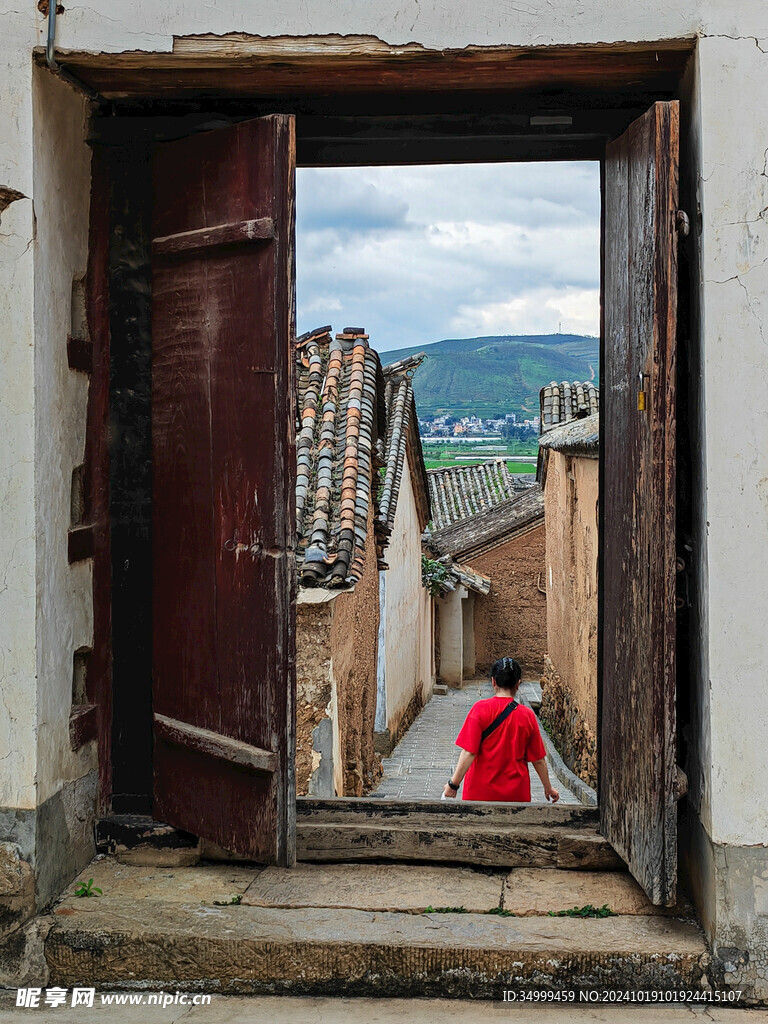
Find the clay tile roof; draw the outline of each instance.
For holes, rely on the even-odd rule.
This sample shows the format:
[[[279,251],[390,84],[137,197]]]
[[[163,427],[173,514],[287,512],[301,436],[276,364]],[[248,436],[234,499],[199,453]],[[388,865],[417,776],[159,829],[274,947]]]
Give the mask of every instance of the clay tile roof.
[[[453,559],[474,557],[494,548],[539,525],[544,521],[544,498],[542,489],[537,483],[518,495],[494,505],[491,509],[458,521],[441,530],[433,532],[428,543],[440,555],[450,555]]]
[[[573,420],[586,417],[599,411],[599,390],[594,382],[566,382],[558,383],[553,381],[540,390],[540,433],[543,434],[555,427]]]
[[[470,567],[456,562],[449,556],[443,556],[437,560],[448,569],[448,575],[441,583],[439,596],[443,597],[452,592],[462,585],[478,594],[486,595],[490,592],[491,584],[490,578],[479,573]]]
[[[502,458],[478,465],[453,467],[427,471],[431,501],[433,526],[435,530],[440,530],[462,520],[488,510],[520,493],[520,489],[508,469],[507,463]]]
[[[383,367],[385,383],[385,401],[387,429],[381,453],[384,471],[379,491],[379,512],[378,521],[381,529],[389,536],[393,526],[405,464],[409,464],[414,492],[421,522],[419,528],[424,529],[430,517],[429,493],[421,443],[418,431],[418,424],[412,382],[412,375],[426,357],[421,353]]]
[[[369,507],[376,497],[371,481],[380,464],[376,451],[377,439],[384,429],[382,396],[383,378],[378,354],[370,347],[364,329],[347,329],[333,339],[327,326],[301,336],[296,343],[298,407],[296,506],[298,545],[297,558],[300,581],[303,585],[336,587],[354,583],[363,574]]]
[[[597,459],[599,452],[599,413],[595,413],[582,419],[574,420],[552,428],[544,435],[542,435],[539,442],[540,448],[553,450],[573,455]]]

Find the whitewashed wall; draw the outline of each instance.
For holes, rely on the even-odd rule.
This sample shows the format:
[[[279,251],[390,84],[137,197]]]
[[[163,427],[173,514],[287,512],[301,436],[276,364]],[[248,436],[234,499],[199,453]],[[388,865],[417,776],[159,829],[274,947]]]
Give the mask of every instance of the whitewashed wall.
[[[406,456],[393,530],[385,555],[389,569],[384,572],[384,627],[382,634],[384,645],[383,661],[386,720],[382,728],[377,706],[377,730],[388,729],[392,736],[396,734],[408,705],[416,695],[423,704],[431,692],[432,622],[431,599],[421,582],[421,532],[409,464]]]

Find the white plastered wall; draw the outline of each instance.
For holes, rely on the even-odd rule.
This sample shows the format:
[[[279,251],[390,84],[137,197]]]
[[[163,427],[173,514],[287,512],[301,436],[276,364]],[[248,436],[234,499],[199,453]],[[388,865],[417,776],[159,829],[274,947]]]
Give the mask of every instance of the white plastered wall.
[[[67,336],[81,318],[72,309],[73,281],[84,276],[87,266],[91,152],[86,143],[87,106],[81,94],[40,68],[33,73],[34,119],[34,182],[36,233],[35,274],[35,493],[37,604],[36,610],[38,715],[37,802],[39,806],[68,783],[96,768],[95,740],[74,752],[70,750],[68,724],[72,701],[72,665],[74,651],[92,644],[92,570],[90,560],[69,565],[67,537],[70,525],[72,470],[84,461],[88,376],[68,368]]]
[[[421,530],[411,476],[410,465],[406,454],[393,529],[385,555],[389,569],[385,571],[384,601],[384,671],[386,702],[386,726],[394,736],[404,713],[414,696],[418,695],[422,704],[431,692],[431,665],[432,631],[431,600],[421,580]]]

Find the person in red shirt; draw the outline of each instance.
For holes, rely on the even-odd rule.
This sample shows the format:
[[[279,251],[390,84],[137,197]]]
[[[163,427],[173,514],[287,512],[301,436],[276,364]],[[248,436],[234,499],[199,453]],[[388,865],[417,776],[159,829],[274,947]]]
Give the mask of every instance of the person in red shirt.
[[[530,708],[514,701],[522,676],[520,665],[514,659],[504,658],[495,662],[492,671],[494,696],[474,703],[455,742],[461,749],[456,770],[444,789],[444,796],[454,798],[464,780],[463,800],[530,802],[531,794],[528,761],[532,763],[544,787],[546,799],[556,803],[560,794],[550,783],[545,751],[536,716]]]

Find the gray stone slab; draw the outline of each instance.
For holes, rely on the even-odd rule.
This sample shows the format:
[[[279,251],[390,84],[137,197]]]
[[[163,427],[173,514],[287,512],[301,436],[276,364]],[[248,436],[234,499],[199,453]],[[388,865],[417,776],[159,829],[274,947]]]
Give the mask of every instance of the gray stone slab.
[[[467,911],[483,913],[499,905],[505,875],[481,873],[466,867],[458,868],[391,864],[346,863],[342,864],[300,864],[290,869],[269,867],[254,880],[243,897],[243,905],[295,908],[312,907],[333,907],[377,911],[384,910],[412,913],[422,912],[428,907],[464,907]]]
[[[618,915],[655,915],[663,912],[651,904],[646,895],[628,873],[592,871],[556,871],[538,868],[515,868],[508,874],[504,887],[504,908],[519,916],[541,915],[584,906],[590,904],[595,907],[607,906]]]
[[[683,988],[698,987],[709,965],[707,949],[697,928],[671,918],[630,916],[598,920],[539,917],[509,918],[480,914],[416,914],[309,908],[297,910],[244,906],[214,907],[163,901],[158,890],[152,899],[139,901],[118,895],[90,900],[66,900],[54,915],[44,948],[52,985],[78,985],[144,987],[236,994],[268,992],[394,996],[398,995],[495,997],[504,986],[562,987]]]

